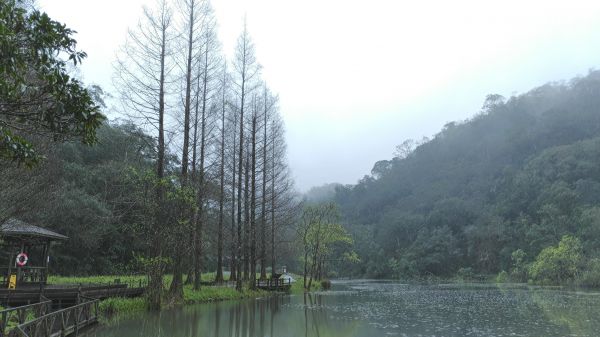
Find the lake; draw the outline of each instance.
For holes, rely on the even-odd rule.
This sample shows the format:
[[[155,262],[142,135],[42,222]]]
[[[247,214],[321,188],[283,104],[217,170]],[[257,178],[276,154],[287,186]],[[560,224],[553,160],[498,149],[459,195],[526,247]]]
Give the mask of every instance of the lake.
[[[411,285],[380,281],[355,280],[334,282],[332,290],[319,293],[278,296],[268,298],[195,305],[154,313],[147,313],[99,326],[85,333],[86,337],[129,337],[133,336],[156,337],[184,337],[198,336],[215,337],[266,337],[335,337],[339,336],[372,337],[382,336],[423,337],[459,337],[474,336],[505,337],[512,336],[543,337],[600,337],[600,293],[588,291],[569,291],[556,288],[533,287],[521,285],[463,284]]]

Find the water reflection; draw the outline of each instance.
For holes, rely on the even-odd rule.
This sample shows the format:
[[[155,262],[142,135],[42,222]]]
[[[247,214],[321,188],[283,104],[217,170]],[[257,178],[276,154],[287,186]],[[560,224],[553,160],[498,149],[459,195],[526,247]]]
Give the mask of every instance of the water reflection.
[[[158,313],[147,313],[90,331],[86,336],[103,337],[147,336],[162,337],[297,337],[318,337],[353,336],[357,337],[400,336],[454,337],[475,336],[501,337],[508,336],[532,336],[558,337],[569,336],[592,337],[600,336],[600,295],[595,293],[581,293],[551,289],[519,286],[467,285],[449,285],[421,286],[374,282],[355,282],[337,284],[334,291],[321,293],[274,297],[241,301],[234,301],[183,307]]]

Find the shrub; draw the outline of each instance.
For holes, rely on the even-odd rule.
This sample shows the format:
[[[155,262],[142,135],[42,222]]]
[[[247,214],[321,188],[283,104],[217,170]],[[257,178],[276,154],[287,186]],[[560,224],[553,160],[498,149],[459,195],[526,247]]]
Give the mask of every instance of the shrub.
[[[577,273],[582,259],[582,246],[580,240],[574,236],[564,235],[557,247],[551,246],[543,249],[529,269],[529,273],[533,282],[544,284],[563,284],[573,280]]]
[[[511,271],[510,276],[511,281],[519,282],[523,282],[527,281],[528,276],[527,274],[528,268],[525,261],[526,253],[521,249],[517,249],[511,254],[512,266],[513,267]]]
[[[131,298],[111,297],[113,298],[108,298],[100,302],[99,306],[99,310],[106,315],[129,313],[137,311],[144,311],[147,307],[147,303],[144,297]]]
[[[457,272],[456,276],[461,280],[466,281],[474,280],[476,278],[473,270],[471,267],[468,267],[464,268],[460,268]]]
[[[587,261],[586,267],[584,271],[578,275],[577,282],[578,285],[588,287],[600,288],[600,258],[594,258]]]
[[[496,277],[496,283],[505,283],[509,282],[509,275],[506,271],[502,270]]]
[[[321,288],[324,290],[329,290],[331,287],[331,281],[329,280],[322,280],[321,283]]]

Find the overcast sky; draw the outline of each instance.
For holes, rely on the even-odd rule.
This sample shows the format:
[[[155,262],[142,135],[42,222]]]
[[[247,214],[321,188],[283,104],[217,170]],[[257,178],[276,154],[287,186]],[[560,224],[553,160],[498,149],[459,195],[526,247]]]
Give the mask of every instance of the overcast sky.
[[[600,65],[600,1],[550,1],[506,0],[502,1],[350,0],[213,0],[225,54],[231,55],[246,13],[250,32],[256,44],[258,58],[263,67],[263,76],[272,89],[280,95],[280,104],[286,122],[290,164],[299,189],[304,191],[313,186],[330,182],[353,183],[369,172],[375,161],[391,157],[396,145],[409,138],[417,139],[435,134],[446,122],[466,119],[478,112],[486,94],[497,93],[509,97],[550,81],[570,79]],[[96,83],[111,91],[112,64],[117,49],[124,41],[127,29],[137,23],[143,4],[152,4],[153,0],[37,0],[42,8],[53,18],[76,30],[79,47],[90,55],[81,69],[86,83]]]

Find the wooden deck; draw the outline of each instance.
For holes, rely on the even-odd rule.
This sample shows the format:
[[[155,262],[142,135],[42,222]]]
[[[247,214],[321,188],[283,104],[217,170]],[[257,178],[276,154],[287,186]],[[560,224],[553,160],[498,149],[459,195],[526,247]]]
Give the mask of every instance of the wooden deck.
[[[0,289],[0,304],[4,306],[16,306],[39,302],[41,295],[52,301],[52,307],[56,309],[74,305],[80,302],[81,297],[87,297],[101,300],[111,297],[134,297],[141,296],[145,290],[145,285],[134,286],[123,284],[111,284],[109,285],[72,285],[48,286],[41,291],[39,287],[23,287],[11,290],[7,289]]]
[[[10,308],[0,311],[0,337],[48,337],[67,336],[74,333],[76,334],[82,329],[98,321],[98,304],[100,300],[112,297],[134,297],[141,296],[145,290],[145,285],[139,284],[72,285],[62,285],[48,286],[40,291],[39,287],[21,287],[17,289],[0,289],[0,301],[3,306],[10,306]],[[8,333],[7,328],[8,322],[19,324]]]

